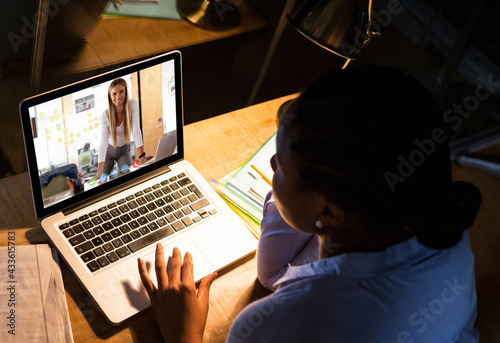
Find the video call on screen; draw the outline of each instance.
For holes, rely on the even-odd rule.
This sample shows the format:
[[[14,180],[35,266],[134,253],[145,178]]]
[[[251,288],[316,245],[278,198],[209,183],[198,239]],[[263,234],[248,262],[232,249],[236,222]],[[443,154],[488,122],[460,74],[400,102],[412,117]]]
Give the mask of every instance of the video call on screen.
[[[38,172],[45,208],[72,196],[139,169],[144,165],[139,158],[133,135],[130,135],[129,151],[131,164],[118,165],[115,161],[109,174],[97,175],[99,155],[107,152],[100,151],[103,127],[103,117],[109,108],[108,99],[108,89],[113,79],[46,102],[29,108]],[[126,81],[129,104],[134,98],[138,104],[139,125],[142,136],[143,150],[150,158],[149,163],[154,163],[155,153],[161,138],[175,133],[177,125],[176,118],[176,109],[174,61],[170,61],[120,77]]]

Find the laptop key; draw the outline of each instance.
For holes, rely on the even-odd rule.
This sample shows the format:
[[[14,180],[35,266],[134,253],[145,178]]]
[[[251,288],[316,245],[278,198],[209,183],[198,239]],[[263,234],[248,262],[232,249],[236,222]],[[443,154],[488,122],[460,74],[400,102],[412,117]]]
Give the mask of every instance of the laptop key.
[[[131,235],[133,239],[138,239],[143,236],[141,234],[139,231],[140,230],[134,230],[136,231],[133,231],[129,234]]]
[[[108,221],[112,219],[113,218],[111,214],[108,212],[104,212],[106,213],[101,214],[101,219],[102,217],[103,221]]]
[[[152,231],[157,230],[159,227],[156,222],[153,222],[147,225],[147,227]]]
[[[90,220],[88,220],[82,223],[82,225],[86,228],[84,229],[89,229],[95,226],[94,225]]]
[[[88,262],[87,266],[91,272],[94,272],[101,268],[100,267],[96,261],[93,261],[89,263]]]
[[[81,256],[81,257],[84,262],[88,262],[94,259],[95,257],[95,256],[92,251],[90,251],[86,253]]]
[[[108,242],[112,240],[113,238],[111,234],[109,233],[103,233],[105,234],[101,235],[101,238],[104,240],[102,241]]]
[[[92,218],[92,222],[96,225],[98,225],[102,223],[104,221],[100,218],[102,217],[97,217],[99,216]]]
[[[128,225],[129,225],[131,229],[136,229],[140,227],[140,223],[139,225],[138,221],[135,220],[128,223]]]
[[[134,220],[135,219],[141,216],[141,214],[136,210],[132,210],[134,211],[129,212],[130,218],[131,216]]]
[[[185,217],[182,219],[181,220],[187,228],[188,225],[189,226],[193,224],[193,222],[189,217]]]
[[[185,178],[180,180],[179,179],[178,184],[182,187],[186,186],[188,185],[192,183],[192,182],[189,178]]]
[[[129,248],[131,252],[135,252],[157,241],[174,233],[174,230],[168,226],[154,231],[150,234],[134,241],[129,244],[128,245],[128,249]]]
[[[123,246],[123,242],[119,239],[116,239],[112,241],[112,244],[116,247],[114,248],[119,248],[119,247]]]
[[[73,229],[70,228],[64,231],[63,232],[63,233],[67,239],[68,238],[71,237],[75,235],[75,233]]]
[[[69,224],[70,225],[74,225],[78,224],[79,220],[78,219],[74,219],[70,221]]]
[[[76,233],[80,233],[86,230],[85,229],[81,224],[80,224],[78,224],[73,227],[72,228],[75,232]]]
[[[73,237],[69,239],[70,244],[74,246],[79,244],[87,240],[86,239],[82,234],[80,234],[78,235]]]
[[[100,213],[103,213],[107,211],[109,209],[105,206],[98,209],[99,214]]]
[[[131,229],[128,225],[123,225],[119,227],[120,231],[125,234],[126,233],[132,230]]]
[[[120,211],[123,213],[127,212],[131,209],[125,204],[120,206],[119,207]]]
[[[110,264],[109,260],[104,256],[101,257],[97,259],[98,264],[102,267],[104,267]]]
[[[89,213],[90,218],[91,217],[94,217],[98,215],[100,213],[96,210],[95,210]]]
[[[148,223],[148,219],[145,217],[141,217],[136,220],[138,221],[140,225],[144,225]]]
[[[120,237],[123,242],[123,243],[127,244],[131,242],[134,239],[128,234],[125,235],[121,237]]]
[[[107,243],[103,245],[103,249],[107,252],[113,251],[114,250],[114,246],[110,243]]]
[[[209,201],[207,199],[203,198],[204,199],[201,199],[196,202],[191,204],[190,206],[193,211],[197,211],[202,208],[208,205],[209,205]]]
[[[180,221],[177,221],[170,225],[174,228],[175,231],[178,231],[184,228],[185,228],[185,226],[182,221],[178,220]]]
[[[92,242],[96,247],[102,245],[104,242],[101,237],[97,237],[93,239],[92,238]]]
[[[102,226],[99,226],[95,228],[94,227],[93,232],[97,235],[99,235],[105,232],[105,231]]]
[[[105,222],[107,223],[103,223],[102,228],[107,231],[111,230],[113,227],[114,229],[114,227],[111,222]]]
[[[129,249],[125,246],[122,247],[116,250],[117,255],[121,258],[123,258],[129,255],[130,255],[130,253]]]
[[[76,250],[78,254],[82,254],[93,248],[94,248],[94,246],[90,241],[86,241],[86,242],[76,247],[75,250]]]
[[[170,214],[166,216],[165,219],[170,223],[174,222],[176,219],[173,214]]]
[[[65,223],[59,226],[60,231],[61,230],[64,230],[68,228],[69,228],[70,225],[67,223]]]
[[[95,249],[94,248],[93,252],[96,257],[102,256],[105,252],[103,248],[101,247],[99,247]]]
[[[91,239],[95,237],[95,233],[94,232],[90,230],[91,231],[86,231],[83,233],[86,239]]]

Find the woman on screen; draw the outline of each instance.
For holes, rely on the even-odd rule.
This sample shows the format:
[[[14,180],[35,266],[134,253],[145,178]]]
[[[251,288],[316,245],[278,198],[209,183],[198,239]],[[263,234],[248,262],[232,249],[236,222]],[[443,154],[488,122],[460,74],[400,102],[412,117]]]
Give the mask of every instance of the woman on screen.
[[[145,155],[143,147],[142,135],[139,124],[139,110],[137,100],[133,99],[129,100],[127,84],[124,79],[118,78],[111,83],[108,89],[108,109],[103,113],[101,121],[101,142],[99,152],[97,178],[99,178],[102,173],[109,174],[114,167],[116,161],[119,170],[125,165],[130,166],[132,163],[132,156],[130,144],[132,135],[140,159],[142,163],[152,157]]]

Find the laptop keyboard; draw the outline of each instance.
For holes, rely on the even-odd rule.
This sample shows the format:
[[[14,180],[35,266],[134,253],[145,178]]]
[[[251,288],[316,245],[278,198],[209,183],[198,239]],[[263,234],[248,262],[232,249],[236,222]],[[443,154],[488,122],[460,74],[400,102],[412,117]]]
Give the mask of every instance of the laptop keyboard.
[[[182,173],[116,201],[72,220],[58,227],[92,273],[148,246],[153,243],[215,214],[216,210],[186,175]]]

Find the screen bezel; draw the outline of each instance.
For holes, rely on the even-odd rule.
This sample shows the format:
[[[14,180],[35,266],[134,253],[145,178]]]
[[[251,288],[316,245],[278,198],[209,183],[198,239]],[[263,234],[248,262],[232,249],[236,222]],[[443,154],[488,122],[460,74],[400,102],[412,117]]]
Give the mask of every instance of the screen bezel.
[[[25,99],[19,105],[26,155],[36,217],[39,220],[70,207],[89,201],[103,193],[108,193],[123,185],[140,177],[144,177],[160,168],[165,167],[184,158],[183,127],[182,74],[181,55],[180,51],[173,51],[126,66],[53,90]],[[32,132],[29,108],[99,84],[164,63],[170,60],[174,61],[176,114],[177,146],[177,152],[169,157],[153,163],[133,172],[127,174],[64,200],[46,208],[44,206],[38,172],[38,167],[35,154],[34,138]]]

